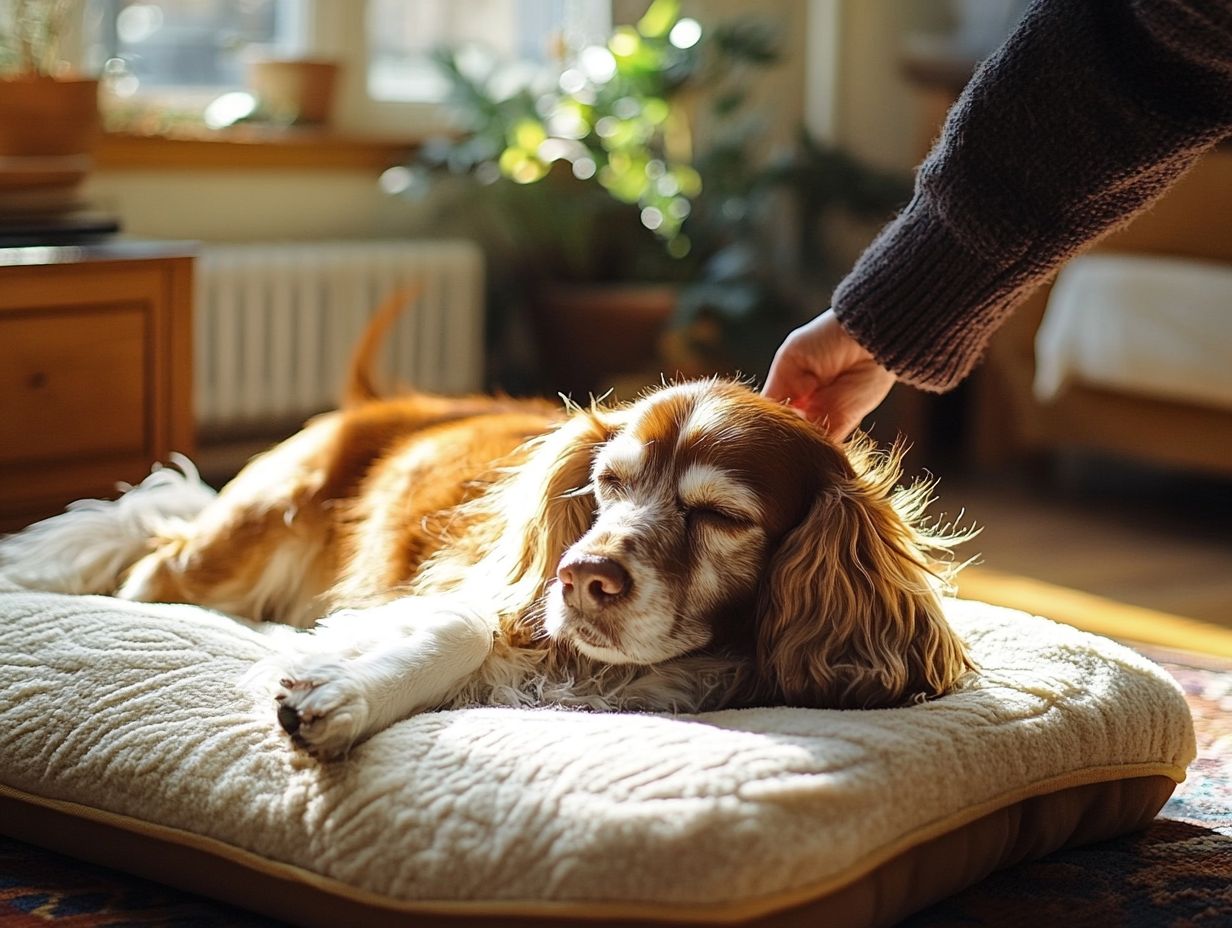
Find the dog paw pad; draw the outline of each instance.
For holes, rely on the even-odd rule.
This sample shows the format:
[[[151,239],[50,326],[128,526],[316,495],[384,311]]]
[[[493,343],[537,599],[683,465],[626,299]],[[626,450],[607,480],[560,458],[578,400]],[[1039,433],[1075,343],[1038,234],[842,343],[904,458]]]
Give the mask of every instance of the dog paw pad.
[[[277,722],[291,738],[293,743],[319,759],[330,759],[343,756],[363,734],[369,713],[367,703],[356,682],[348,676],[344,664],[329,664],[285,677],[280,681],[282,689],[274,694]]]

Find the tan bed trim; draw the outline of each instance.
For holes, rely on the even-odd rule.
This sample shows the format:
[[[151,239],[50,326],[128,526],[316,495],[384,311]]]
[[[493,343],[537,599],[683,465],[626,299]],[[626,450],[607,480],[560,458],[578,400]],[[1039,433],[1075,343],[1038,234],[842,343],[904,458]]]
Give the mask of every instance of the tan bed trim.
[[[211,838],[70,802],[42,797],[0,784],[0,833],[301,925],[451,925],[499,921],[501,925],[541,924],[545,919],[583,921],[612,925],[645,923],[863,926],[888,925],[975,882],[994,870],[1065,847],[1101,840],[1145,827],[1184,778],[1184,770],[1168,764],[1138,764],[1077,771],[1012,791],[911,832],[824,881],[770,896],[725,903],[552,902],[539,900],[406,902],[384,897],[298,867],[274,861]]]

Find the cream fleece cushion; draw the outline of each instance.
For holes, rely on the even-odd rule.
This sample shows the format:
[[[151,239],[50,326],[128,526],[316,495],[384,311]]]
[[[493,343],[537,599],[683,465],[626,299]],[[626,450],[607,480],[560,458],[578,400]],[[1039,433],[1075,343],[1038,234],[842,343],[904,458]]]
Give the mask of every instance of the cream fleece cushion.
[[[973,685],[935,702],[900,709],[847,712],[770,708],[677,717],[489,708],[424,714],[396,725],[356,748],[348,760],[322,765],[294,753],[275,723],[273,706],[238,689],[236,679],[274,645],[269,636],[223,616],[193,607],[136,605],[108,599],[0,591],[0,784],[28,796],[65,801],[192,833],[395,900],[626,902],[667,906],[800,898],[866,872],[890,854],[1025,797],[1069,785],[1162,773],[1179,781],[1195,750],[1189,713],[1178,687],[1164,671],[1122,646],[1027,614],[973,602],[951,601],[946,611],[983,669]]]

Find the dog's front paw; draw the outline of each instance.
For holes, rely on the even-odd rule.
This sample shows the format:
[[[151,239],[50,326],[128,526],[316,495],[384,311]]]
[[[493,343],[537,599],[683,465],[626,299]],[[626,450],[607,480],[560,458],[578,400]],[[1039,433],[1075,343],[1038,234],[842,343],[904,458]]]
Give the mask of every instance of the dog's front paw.
[[[301,662],[283,677],[274,698],[278,702],[277,717],[280,725],[291,737],[293,742],[318,759],[326,760],[344,756],[366,730],[370,710],[357,682],[349,676],[344,662],[322,660]]]

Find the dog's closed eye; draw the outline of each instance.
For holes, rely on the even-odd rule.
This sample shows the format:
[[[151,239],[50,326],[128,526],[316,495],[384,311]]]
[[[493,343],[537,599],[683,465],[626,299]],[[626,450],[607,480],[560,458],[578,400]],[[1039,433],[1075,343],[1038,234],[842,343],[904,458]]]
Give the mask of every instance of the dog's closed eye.
[[[692,504],[684,507],[685,516],[691,530],[709,527],[732,530],[750,528],[755,525],[755,520],[745,513],[713,504]]]
[[[597,489],[610,496],[620,496],[628,490],[629,481],[612,471],[606,470],[597,474],[594,479],[594,483]]]
[[[730,474],[719,468],[703,464],[694,464],[681,475],[678,484],[678,495],[681,505],[692,520],[702,524],[725,524],[729,527],[746,527],[760,522],[762,511],[755,493]]]

